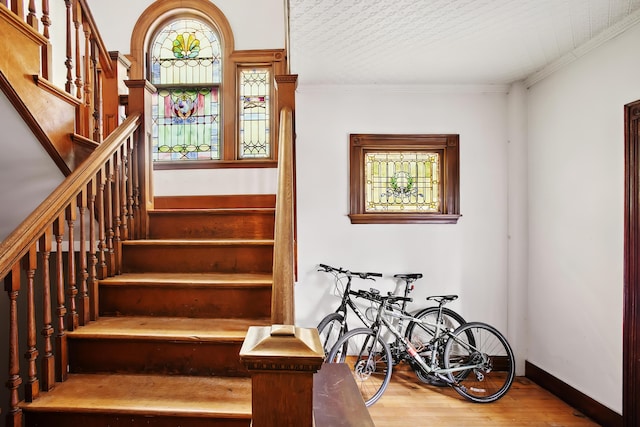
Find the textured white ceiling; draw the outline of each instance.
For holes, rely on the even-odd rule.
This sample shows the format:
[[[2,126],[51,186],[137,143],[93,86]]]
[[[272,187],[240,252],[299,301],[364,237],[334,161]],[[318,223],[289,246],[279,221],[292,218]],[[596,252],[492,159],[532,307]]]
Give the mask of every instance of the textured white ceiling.
[[[640,0],[290,0],[290,56],[291,72],[298,74],[302,84],[506,84],[527,78],[531,80],[548,70],[568,61],[640,21]]]

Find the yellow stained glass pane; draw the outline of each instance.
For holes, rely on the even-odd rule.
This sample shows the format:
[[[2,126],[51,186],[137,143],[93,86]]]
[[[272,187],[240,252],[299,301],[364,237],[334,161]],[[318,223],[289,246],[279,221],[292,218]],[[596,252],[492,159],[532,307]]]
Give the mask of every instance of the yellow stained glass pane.
[[[368,152],[365,157],[365,211],[370,212],[405,212],[409,213],[424,212],[441,212],[440,187],[440,179],[441,157],[438,152]]]

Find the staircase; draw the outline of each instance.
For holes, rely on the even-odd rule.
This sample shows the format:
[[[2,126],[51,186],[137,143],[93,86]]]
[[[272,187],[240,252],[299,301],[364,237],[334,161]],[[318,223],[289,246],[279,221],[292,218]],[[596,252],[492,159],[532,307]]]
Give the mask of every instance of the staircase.
[[[39,400],[22,405],[26,427],[45,426],[183,426],[249,426],[251,422],[251,379],[239,360],[238,354],[249,325],[270,325],[271,307],[274,216],[274,196],[233,196],[228,198],[210,197],[177,197],[156,200],[156,209],[150,212],[150,239],[122,241],[122,273],[99,282],[99,320],[68,333],[69,377],[49,392],[41,393]]]

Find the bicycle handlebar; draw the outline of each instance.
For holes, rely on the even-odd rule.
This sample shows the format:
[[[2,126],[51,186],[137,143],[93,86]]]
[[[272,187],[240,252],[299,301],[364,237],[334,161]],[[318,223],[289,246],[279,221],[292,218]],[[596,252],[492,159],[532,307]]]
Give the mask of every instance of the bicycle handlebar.
[[[344,274],[350,277],[356,276],[362,279],[366,279],[375,280],[374,277],[383,277],[382,273],[368,272],[355,272],[338,267],[338,268],[327,265],[320,263],[318,271],[331,272],[335,272],[340,274]]]

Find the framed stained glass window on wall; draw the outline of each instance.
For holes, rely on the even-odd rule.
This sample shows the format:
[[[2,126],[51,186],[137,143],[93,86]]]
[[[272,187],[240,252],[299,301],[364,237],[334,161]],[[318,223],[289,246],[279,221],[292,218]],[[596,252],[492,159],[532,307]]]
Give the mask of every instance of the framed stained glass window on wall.
[[[350,218],[352,223],[456,223],[459,217],[459,135],[395,135],[351,134],[350,139]]]

